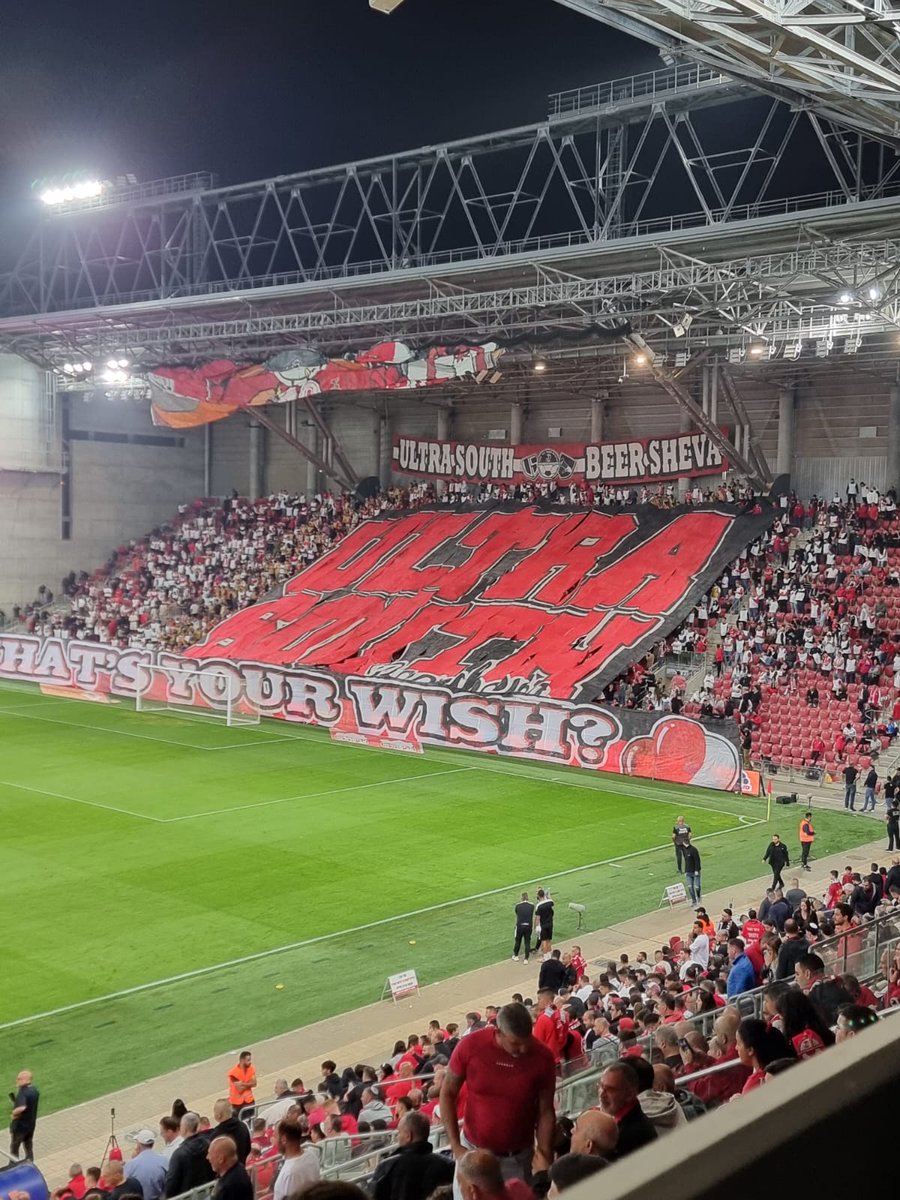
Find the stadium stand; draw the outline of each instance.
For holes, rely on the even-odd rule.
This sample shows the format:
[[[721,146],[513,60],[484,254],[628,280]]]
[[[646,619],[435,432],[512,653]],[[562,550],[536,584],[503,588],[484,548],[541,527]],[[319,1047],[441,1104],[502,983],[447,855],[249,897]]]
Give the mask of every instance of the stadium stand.
[[[900,682],[900,530],[894,495],[860,487],[857,500],[780,497],[776,511],[738,513],[734,501],[749,507],[747,495],[694,489],[677,509],[670,490],[525,487],[445,490],[436,509],[431,486],[421,483],[365,499],[345,495],[271,495],[258,500],[195,501],[171,523],[116,551],[102,569],[63,580],[66,603],[53,605],[49,589],[16,614],[30,632],[209,654],[298,663],[306,657],[340,672],[365,671],[386,662],[475,685],[506,679],[624,707],[680,712],[713,720],[735,717],[748,735],[747,760],[837,775],[849,762],[865,774],[896,737]],[[647,589],[642,557],[658,555],[667,539],[711,546],[719,534],[723,541],[705,557],[699,549]],[[603,638],[583,641],[596,616],[589,590],[602,577],[605,606],[616,584],[620,614]],[[253,605],[265,596],[291,630],[274,639]],[[405,539],[415,534],[416,562],[430,553],[426,569],[412,572]],[[507,639],[509,604],[517,604],[516,642]],[[317,634],[327,625],[330,640],[324,661]],[[598,555],[606,553],[605,570],[592,576]],[[595,504],[590,513],[556,506]]]
[[[859,884],[852,878],[821,896],[805,895],[780,927],[761,902],[758,914],[698,911],[690,929],[654,950],[586,964],[576,946],[558,958],[564,972],[559,986],[548,994],[521,995],[535,1022],[534,1033],[556,1060],[557,1157],[570,1151],[596,1153],[605,1129],[596,1108],[619,1124],[611,1081],[637,1072],[637,1104],[658,1137],[684,1134],[686,1124],[734,1098],[750,1092],[776,1070],[793,1069],[900,1009],[900,858],[884,874],[885,897],[867,918],[852,911]],[[419,1032],[384,1048],[381,1062],[342,1066],[330,1058],[323,1060],[316,1079],[279,1079],[275,1096],[262,1098],[246,1119],[252,1146],[247,1163],[260,1198],[269,1195],[293,1136],[307,1156],[305,1185],[320,1177],[372,1183],[380,1164],[408,1145],[404,1114],[417,1111],[427,1120],[429,1141],[438,1152],[446,1147],[441,1108],[447,1071],[461,1070],[454,1052],[469,1038],[495,1027],[500,1009],[486,1008],[453,1022],[435,1019]],[[804,941],[794,978],[778,978],[779,951],[795,935]],[[751,987],[726,1000],[729,977],[745,951],[752,964]],[[161,1123],[162,1155],[170,1155],[177,1138],[170,1119]],[[190,1191],[194,1200],[204,1200],[212,1192],[212,1181]],[[216,1130],[202,1127],[194,1136],[207,1141]],[[721,951],[740,932],[748,941]],[[78,1194],[65,1186],[56,1193],[63,1200]],[[604,1156],[623,1157],[613,1144]]]

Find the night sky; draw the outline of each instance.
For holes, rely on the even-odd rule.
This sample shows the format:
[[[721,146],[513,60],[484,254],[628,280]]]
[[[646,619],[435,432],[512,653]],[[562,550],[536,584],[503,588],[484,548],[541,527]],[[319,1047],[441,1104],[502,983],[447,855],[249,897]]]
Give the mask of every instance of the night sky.
[[[116,0],[24,0],[6,7],[0,22],[0,202],[18,209],[33,179],[79,169],[109,177],[133,171],[142,181],[197,170],[212,170],[227,184],[533,122],[544,118],[547,93],[662,66],[656,50],[547,0],[407,0],[391,17],[370,10],[363,0]]]

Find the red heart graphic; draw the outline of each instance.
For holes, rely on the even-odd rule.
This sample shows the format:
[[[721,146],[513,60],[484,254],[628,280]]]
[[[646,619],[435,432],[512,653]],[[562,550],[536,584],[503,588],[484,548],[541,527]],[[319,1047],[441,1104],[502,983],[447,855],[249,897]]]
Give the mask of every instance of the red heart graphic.
[[[622,753],[621,764],[624,773],[647,777],[668,779],[678,782],[690,782],[703,766],[707,750],[706,735],[701,725],[675,716],[657,723],[649,737],[638,737],[629,742]]]

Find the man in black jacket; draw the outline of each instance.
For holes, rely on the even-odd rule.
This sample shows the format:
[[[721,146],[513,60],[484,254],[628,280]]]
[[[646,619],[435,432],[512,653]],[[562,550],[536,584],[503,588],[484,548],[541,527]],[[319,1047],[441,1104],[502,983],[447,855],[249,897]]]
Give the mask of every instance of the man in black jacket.
[[[515,937],[513,957],[514,962],[519,960],[520,949],[524,946],[524,960],[528,963],[530,951],[532,930],[534,926],[534,919],[535,905],[529,901],[528,892],[522,892],[520,902],[515,905]]]
[[[762,861],[770,864],[773,874],[772,888],[784,888],[784,882],[782,876],[782,872],[790,863],[787,847],[782,843],[779,834],[774,834]]]
[[[555,996],[565,986],[567,970],[561,961],[561,952],[555,948],[547,960],[542,962],[538,982],[538,991],[545,990],[551,990]]]
[[[213,1194],[214,1200],[254,1200],[254,1189],[246,1169],[238,1160],[237,1149],[233,1140],[228,1137],[218,1137],[209,1143],[208,1156],[209,1164],[218,1179]]]
[[[430,1125],[427,1117],[418,1112],[410,1112],[402,1118],[398,1126],[398,1150],[380,1162],[376,1169],[369,1189],[373,1200],[425,1200],[437,1187],[452,1183],[454,1175],[454,1164],[452,1160],[434,1152],[429,1140]]]
[[[788,980],[793,977],[796,963],[809,952],[809,944],[796,920],[789,918],[784,923],[784,939],[779,950],[775,972],[775,980]]]
[[[226,1099],[219,1099],[214,1104],[213,1115],[217,1123],[207,1134],[208,1143],[218,1137],[230,1137],[234,1142],[237,1149],[239,1161],[244,1165],[250,1152],[251,1144],[251,1138],[249,1130],[246,1124],[234,1115],[233,1105]]]
[[[199,1118],[196,1113],[188,1112],[181,1119],[180,1131],[183,1141],[172,1154],[166,1178],[165,1197],[171,1198],[212,1181],[214,1173],[207,1159],[208,1139],[206,1135],[199,1132]]]
[[[616,1148],[616,1159],[624,1157],[657,1138],[657,1131],[653,1124],[644,1114],[638,1099],[640,1085],[638,1075],[630,1063],[620,1059],[610,1065],[602,1074],[598,1090],[601,1110],[615,1118],[619,1133]]]

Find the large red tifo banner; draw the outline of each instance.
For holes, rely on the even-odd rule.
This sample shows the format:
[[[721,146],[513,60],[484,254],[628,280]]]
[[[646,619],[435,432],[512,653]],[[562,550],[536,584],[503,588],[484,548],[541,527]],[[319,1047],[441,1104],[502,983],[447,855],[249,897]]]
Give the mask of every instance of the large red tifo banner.
[[[328,552],[261,601],[225,618],[186,654],[189,658],[261,661],[284,667],[309,667],[346,675],[373,676],[492,695],[526,695],[595,703],[604,687],[683,621],[701,593],[772,520],[771,509],[753,515],[727,504],[664,510],[650,505],[612,511],[547,504],[457,505],[383,514],[360,524]]]
[[[445,441],[397,436],[393,444],[393,468],[398,473],[418,477],[431,477],[471,483],[508,484],[542,482],[566,485],[571,483],[630,484],[682,477],[721,474],[728,466],[718,447],[703,433],[692,433],[614,442],[581,444],[511,444]]]
[[[0,678],[32,681],[52,690],[71,689],[80,694],[133,700],[139,691],[156,699],[218,711],[245,706],[270,717],[328,728],[344,740],[416,750],[424,746],[451,747],[727,790],[740,788],[740,756],[734,723],[721,723],[718,728],[680,716],[632,711],[531,696],[498,696],[455,692],[443,687],[363,676],[340,676],[319,670],[286,668],[256,661],[194,660],[147,649],[122,649],[83,641],[0,634]],[[167,676],[165,667],[180,668]]]
[[[215,422],[237,412],[333,392],[419,390],[469,378],[479,383],[492,380],[504,350],[492,341],[481,345],[440,346],[417,349],[400,342],[384,342],[340,358],[330,358],[313,349],[300,347],[275,354],[263,363],[241,363],[230,360],[216,360],[197,367],[178,366],[157,368],[148,375],[153,423],[176,428],[191,428]]]

